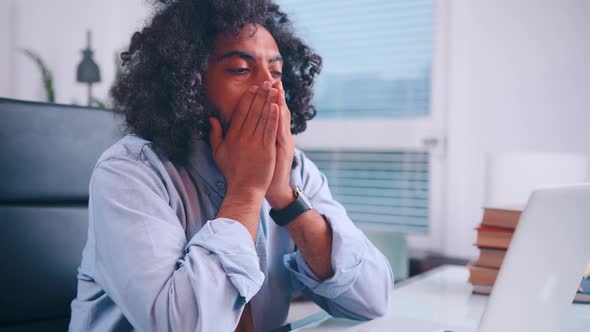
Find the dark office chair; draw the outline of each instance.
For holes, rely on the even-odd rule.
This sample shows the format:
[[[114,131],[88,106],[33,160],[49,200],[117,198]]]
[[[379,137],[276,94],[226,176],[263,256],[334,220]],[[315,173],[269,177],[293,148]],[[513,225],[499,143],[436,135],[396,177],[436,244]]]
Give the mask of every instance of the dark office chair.
[[[65,331],[69,322],[70,303],[76,294],[76,275],[83,247],[86,241],[88,220],[87,210],[89,181],[93,168],[101,153],[122,137],[122,120],[110,111],[94,108],[30,102],[0,98],[0,332],[11,331]]]

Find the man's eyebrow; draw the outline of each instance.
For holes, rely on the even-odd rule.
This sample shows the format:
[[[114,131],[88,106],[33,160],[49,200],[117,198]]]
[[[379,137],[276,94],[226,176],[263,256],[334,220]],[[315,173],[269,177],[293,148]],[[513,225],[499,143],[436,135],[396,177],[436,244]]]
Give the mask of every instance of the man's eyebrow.
[[[254,61],[256,60],[255,56],[247,52],[238,50],[233,50],[218,56],[216,60],[219,62],[225,59],[233,57],[240,57],[245,59],[246,60]]]
[[[236,50],[232,50],[219,56],[215,59],[219,62],[232,57],[239,57],[249,61],[256,61],[256,57],[252,54],[245,51]],[[283,60],[282,56],[278,55],[276,55],[269,59],[269,63],[277,62],[278,61],[283,62]]]
[[[283,58],[281,57],[283,56],[277,55],[275,56],[270,59],[269,58],[269,63],[278,62],[276,61],[280,62],[284,62]]]

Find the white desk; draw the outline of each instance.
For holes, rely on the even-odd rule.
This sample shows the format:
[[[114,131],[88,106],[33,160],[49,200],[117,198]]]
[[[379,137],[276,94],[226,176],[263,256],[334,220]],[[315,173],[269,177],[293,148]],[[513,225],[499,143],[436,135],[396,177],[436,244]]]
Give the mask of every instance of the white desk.
[[[304,331],[340,331],[348,329],[352,331],[401,331],[405,332],[420,331],[429,331],[438,332],[441,328],[454,330],[458,332],[475,330],[481,317],[489,296],[473,295],[471,285],[467,283],[468,273],[465,267],[455,266],[444,266],[399,283],[393,293],[389,314],[382,318],[369,322],[361,323],[349,320],[330,318],[324,321],[318,326],[305,328]],[[590,304],[572,304],[571,318],[564,322],[562,332],[590,331]],[[289,314],[288,321],[292,322],[313,313],[322,312],[314,303],[294,303]]]

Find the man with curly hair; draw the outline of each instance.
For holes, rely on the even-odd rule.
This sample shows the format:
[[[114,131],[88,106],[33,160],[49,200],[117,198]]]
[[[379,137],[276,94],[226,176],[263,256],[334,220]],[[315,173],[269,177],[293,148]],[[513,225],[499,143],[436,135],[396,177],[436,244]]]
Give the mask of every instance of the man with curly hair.
[[[295,146],[293,135],[305,130],[306,124],[316,113],[311,101],[313,80],[320,71],[322,59],[294,35],[290,21],[274,2],[262,0],[242,1],[180,0],[160,2],[150,23],[132,37],[128,52],[123,53],[124,73],[112,91],[116,111],[123,114],[130,133],[102,154],[95,167],[90,184],[88,240],[78,274],[78,295],[72,303],[71,331],[269,331],[285,323],[293,291],[301,291],[333,316],[364,320],[382,316],[387,309],[394,278],[386,259],[353,224],[343,207],[332,198],[325,176]]]

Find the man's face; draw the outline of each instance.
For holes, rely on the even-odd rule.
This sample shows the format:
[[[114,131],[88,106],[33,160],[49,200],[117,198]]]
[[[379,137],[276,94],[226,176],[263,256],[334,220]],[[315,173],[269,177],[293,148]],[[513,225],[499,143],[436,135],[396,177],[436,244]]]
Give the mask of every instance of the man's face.
[[[255,85],[261,87],[266,80],[276,87],[281,78],[283,61],[280,55],[276,42],[269,32],[263,26],[246,25],[240,32],[237,37],[222,34],[216,37],[214,50],[208,64],[206,76],[206,92],[209,100],[218,111],[224,128],[229,125],[233,112],[242,96],[250,87]]]

